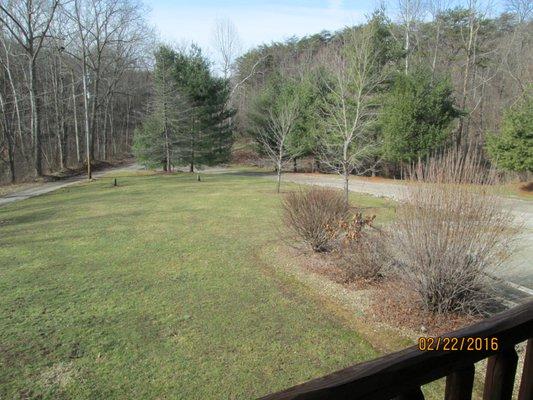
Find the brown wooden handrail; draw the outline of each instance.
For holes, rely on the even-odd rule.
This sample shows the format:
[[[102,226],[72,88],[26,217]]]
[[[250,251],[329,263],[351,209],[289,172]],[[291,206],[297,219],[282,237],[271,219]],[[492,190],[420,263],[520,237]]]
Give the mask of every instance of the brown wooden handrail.
[[[296,399],[300,400],[343,399],[357,400],[424,399],[420,386],[447,376],[445,400],[464,400],[471,399],[474,377],[474,363],[489,357],[487,368],[483,399],[488,400],[498,400],[511,399],[517,362],[516,344],[528,340],[520,387],[519,400],[533,400],[533,300],[516,307],[473,325],[441,336],[463,338],[469,337],[490,338],[497,338],[499,346],[497,351],[488,350],[476,351],[459,350],[455,351],[422,351],[416,346],[369,361],[358,364],[262,398],[262,400],[283,400]]]

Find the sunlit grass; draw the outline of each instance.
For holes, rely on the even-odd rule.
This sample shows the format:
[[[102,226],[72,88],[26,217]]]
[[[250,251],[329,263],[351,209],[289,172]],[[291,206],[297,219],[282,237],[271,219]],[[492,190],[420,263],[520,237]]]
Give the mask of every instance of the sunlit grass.
[[[261,256],[261,249],[278,239],[279,199],[270,180],[246,175],[232,174],[205,175],[201,183],[189,174],[158,175],[125,173],[118,178],[119,187],[113,187],[111,176],[0,208],[0,398],[34,397],[53,398],[173,398],[192,399],[253,398],[376,356],[370,344],[329,311],[298,282],[282,273]],[[354,200],[379,210],[388,205],[383,200],[354,195]]]

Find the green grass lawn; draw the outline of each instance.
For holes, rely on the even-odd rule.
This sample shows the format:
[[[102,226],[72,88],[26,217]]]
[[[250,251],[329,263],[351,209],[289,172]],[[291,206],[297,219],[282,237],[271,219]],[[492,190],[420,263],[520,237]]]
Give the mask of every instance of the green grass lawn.
[[[152,398],[209,399],[253,398],[376,356],[371,346],[295,279],[277,269],[261,256],[265,247],[276,243],[279,230],[279,196],[274,193],[274,182],[264,178],[234,174],[207,175],[201,183],[188,174],[119,177],[119,187],[112,188],[111,177],[67,188],[50,194],[0,208],[0,398]],[[365,206],[385,207],[385,201],[364,196],[358,197]]]

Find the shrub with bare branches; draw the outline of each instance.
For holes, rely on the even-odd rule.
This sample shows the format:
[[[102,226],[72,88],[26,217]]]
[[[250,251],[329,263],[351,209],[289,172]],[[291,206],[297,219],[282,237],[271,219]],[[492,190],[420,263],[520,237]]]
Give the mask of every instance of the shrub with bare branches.
[[[356,239],[346,239],[342,241],[338,249],[340,257],[340,261],[339,265],[344,272],[346,281],[353,281],[357,279],[362,279],[368,281],[378,281],[383,275],[385,270],[390,263],[390,258],[386,250],[386,238],[381,230],[373,229],[363,234]]]
[[[512,237],[512,215],[502,207],[501,199],[494,195],[490,187],[491,175],[486,173],[478,156],[451,151],[415,167],[411,172],[412,182],[406,190],[406,201],[398,208],[396,221],[391,232],[391,241],[401,275],[417,293],[424,308],[429,311],[438,313],[457,312],[480,312],[487,301],[490,288],[486,273],[495,271],[501,267],[507,255]]]
[[[302,189],[288,193],[284,198],[282,203],[284,223],[295,235],[317,252],[326,252],[332,250],[338,237],[339,230],[343,221],[346,221],[349,211],[341,191],[325,188],[313,187],[306,190]]]

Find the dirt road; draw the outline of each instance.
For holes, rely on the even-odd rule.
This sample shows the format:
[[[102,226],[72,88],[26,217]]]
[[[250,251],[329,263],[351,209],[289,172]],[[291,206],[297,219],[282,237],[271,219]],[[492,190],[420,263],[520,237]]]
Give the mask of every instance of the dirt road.
[[[61,188],[86,180],[86,176],[78,176],[54,182],[45,182],[36,186],[26,189],[8,194],[8,195],[0,197],[0,206],[18,201],[24,200],[33,197],[52,192]],[[134,171],[142,168],[137,164],[128,165],[105,169],[97,172],[93,173],[93,177],[96,178],[102,177],[111,172],[115,172]]]

